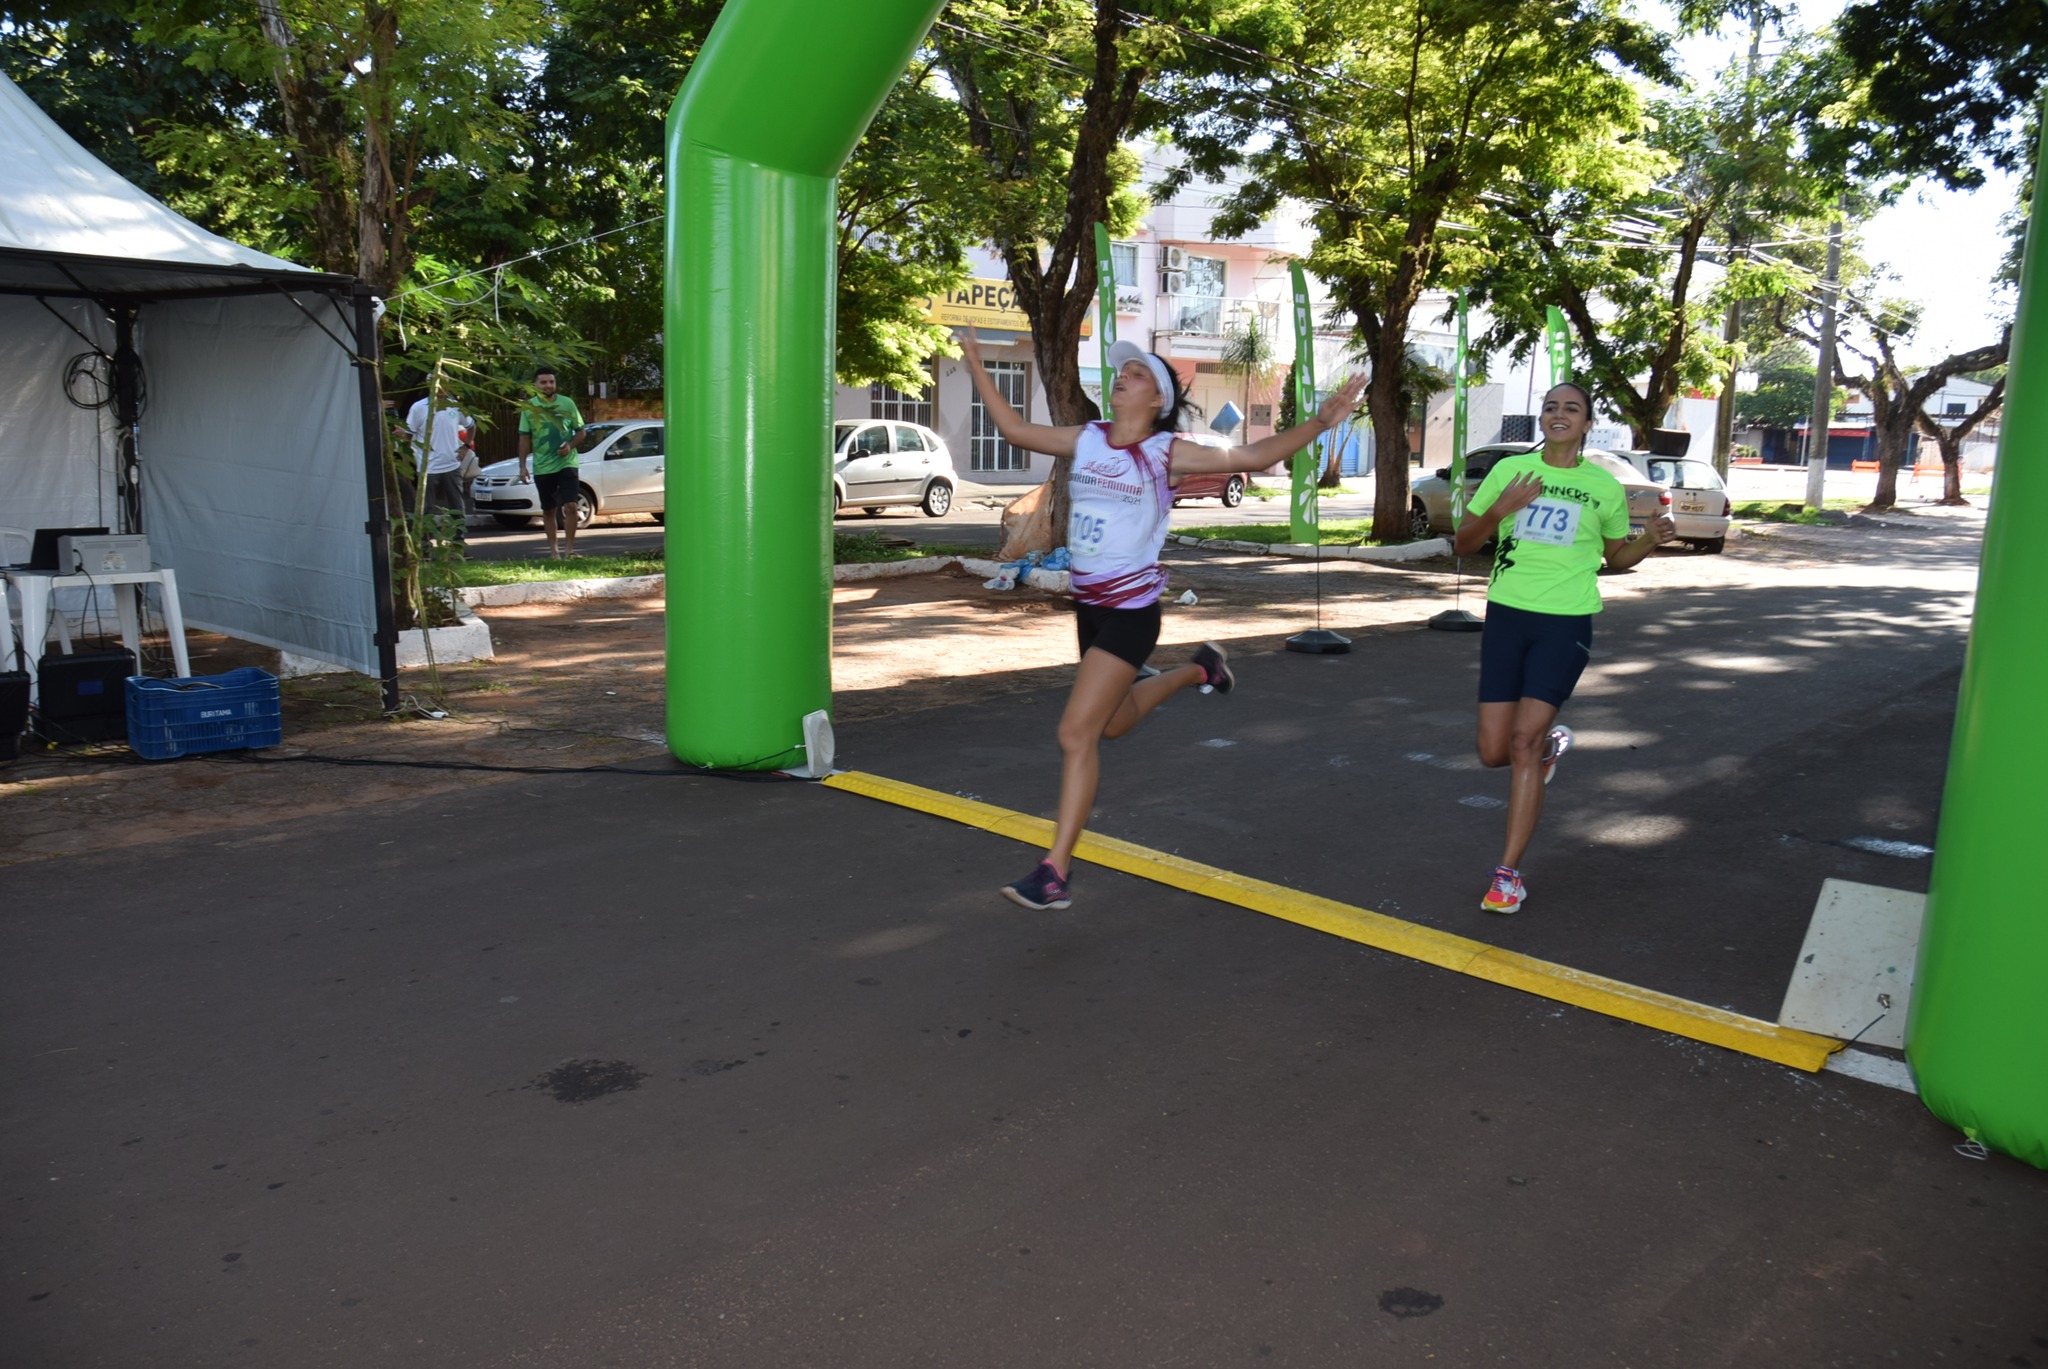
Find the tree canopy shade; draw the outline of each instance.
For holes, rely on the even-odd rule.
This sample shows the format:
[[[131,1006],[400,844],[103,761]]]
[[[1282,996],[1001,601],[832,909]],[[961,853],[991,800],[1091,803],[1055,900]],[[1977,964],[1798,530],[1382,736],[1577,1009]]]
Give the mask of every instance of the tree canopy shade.
[[[1375,538],[1403,536],[1409,504],[1403,365],[1411,316],[1428,288],[1473,280],[1488,262],[1484,239],[1469,232],[1495,199],[1531,182],[1565,184],[1591,148],[1617,146],[1641,121],[1639,99],[1625,72],[1671,77],[1663,40],[1608,0],[1337,0],[1292,6],[1269,27],[1263,61],[1244,59],[1169,83],[1175,134],[1189,161],[1168,189],[1197,174],[1218,180],[1236,170],[1246,179],[1216,217],[1221,236],[1246,234],[1289,198],[1306,203],[1318,238],[1307,267],[1324,280],[1371,370],[1368,404],[1376,456]]]
[[[1649,98],[1640,129],[1624,129],[1612,142],[1585,142],[1580,156],[1545,174],[1504,183],[1484,221],[1486,256],[1474,274],[1473,295],[1488,305],[1494,321],[1481,346],[1524,356],[1543,334],[1545,307],[1555,302],[1570,320],[1586,383],[1624,418],[1641,447],[1685,387],[1707,385],[1730,360],[1713,332],[1729,302],[1780,293],[1802,274],[1743,256],[1745,245],[1801,236],[1834,197],[1839,182],[1804,161],[1797,134],[1801,107],[1786,94],[1813,44],[1794,43],[1755,69],[1732,63],[1710,87]],[[1704,289],[1698,269],[1709,261],[1724,267],[1717,290]]]
[[[2020,116],[2039,94],[2048,71],[2048,7],[2039,0],[1859,0],[1843,10],[1837,25],[1838,48],[1849,70],[1817,73],[1810,134],[1821,154],[1866,174],[1927,174],[1954,188],[1971,188],[1983,182],[1979,156],[2006,170],[2022,168],[2033,145]]]

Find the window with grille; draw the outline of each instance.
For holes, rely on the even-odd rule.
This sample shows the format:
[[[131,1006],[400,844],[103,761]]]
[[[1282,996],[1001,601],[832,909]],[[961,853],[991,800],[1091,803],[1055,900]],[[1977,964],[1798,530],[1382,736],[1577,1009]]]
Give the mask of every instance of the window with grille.
[[[929,382],[921,395],[906,393],[886,384],[877,383],[870,386],[870,417],[918,423],[930,428],[933,421],[932,389]]]
[[[977,391],[971,409],[970,448],[970,471],[1020,471],[1029,469],[1030,454],[1003,439]],[[989,362],[984,366],[999,392],[1021,414],[1028,414],[1028,364],[1014,362]]]

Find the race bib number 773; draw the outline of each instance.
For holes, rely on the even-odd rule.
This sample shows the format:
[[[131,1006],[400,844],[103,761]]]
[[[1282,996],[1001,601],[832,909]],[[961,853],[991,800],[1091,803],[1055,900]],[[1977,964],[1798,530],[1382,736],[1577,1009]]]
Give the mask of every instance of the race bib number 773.
[[[1575,542],[1581,514],[1580,505],[1564,501],[1540,498],[1524,508],[1516,517],[1515,536],[1522,541],[1567,547]]]

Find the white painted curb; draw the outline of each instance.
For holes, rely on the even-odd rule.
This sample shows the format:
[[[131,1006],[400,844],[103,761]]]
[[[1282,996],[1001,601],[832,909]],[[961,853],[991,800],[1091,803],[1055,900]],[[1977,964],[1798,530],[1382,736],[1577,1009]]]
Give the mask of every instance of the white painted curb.
[[[657,574],[625,577],[593,577],[461,588],[457,594],[467,606],[498,607],[540,602],[568,602],[589,599],[636,597],[657,591],[662,587],[665,576]]]
[[[456,606],[459,621],[457,625],[431,629],[434,662],[439,666],[494,658],[494,647],[487,623],[471,610],[469,604],[458,599]],[[278,674],[281,679],[332,673],[354,673],[353,668],[294,652],[281,651]],[[425,667],[427,663],[426,644],[419,628],[399,632],[396,648],[396,665],[402,669]]]

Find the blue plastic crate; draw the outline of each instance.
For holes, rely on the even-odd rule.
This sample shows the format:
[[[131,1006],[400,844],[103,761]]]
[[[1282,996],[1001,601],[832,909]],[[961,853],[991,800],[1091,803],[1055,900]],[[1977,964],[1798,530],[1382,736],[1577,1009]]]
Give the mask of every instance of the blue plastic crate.
[[[213,676],[161,679],[132,675],[125,680],[129,745],[145,759],[169,759],[184,755],[275,746],[281,743],[281,704],[277,678],[260,668],[244,667]]]

